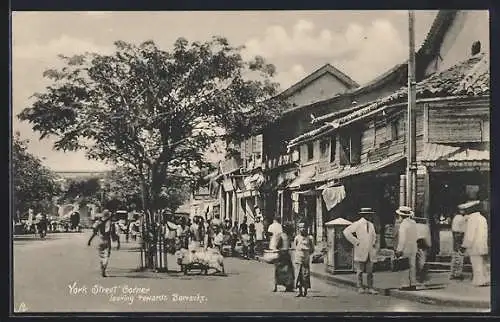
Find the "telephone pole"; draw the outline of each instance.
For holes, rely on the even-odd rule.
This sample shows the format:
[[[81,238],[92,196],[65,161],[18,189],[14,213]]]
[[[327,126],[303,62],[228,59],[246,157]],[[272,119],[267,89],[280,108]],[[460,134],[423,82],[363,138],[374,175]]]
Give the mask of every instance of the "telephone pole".
[[[408,73],[408,97],[407,120],[407,172],[406,176],[407,180],[407,185],[406,204],[415,211],[416,201],[416,173],[417,169],[416,164],[416,94],[415,67],[415,43],[414,20],[414,10],[409,10],[409,50]]]

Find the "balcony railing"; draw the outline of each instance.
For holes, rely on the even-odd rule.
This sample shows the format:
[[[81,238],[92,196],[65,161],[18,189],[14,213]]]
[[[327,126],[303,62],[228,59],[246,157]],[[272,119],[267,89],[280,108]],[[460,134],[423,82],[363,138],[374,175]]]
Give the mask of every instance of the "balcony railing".
[[[264,168],[268,170],[280,167],[289,165],[299,161],[299,155],[298,151],[293,151],[295,152],[280,155],[280,156],[273,158],[269,158],[263,162]]]

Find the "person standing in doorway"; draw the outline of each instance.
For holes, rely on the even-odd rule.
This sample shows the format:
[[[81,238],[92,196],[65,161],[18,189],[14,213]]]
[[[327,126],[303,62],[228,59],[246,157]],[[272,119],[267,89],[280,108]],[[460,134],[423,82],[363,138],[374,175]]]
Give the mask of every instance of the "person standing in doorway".
[[[466,225],[464,214],[465,214],[465,210],[458,206],[458,213],[453,217],[451,230],[452,230],[453,245],[453,249],[451,266],[451,270],[450,279],[463,280],[463,274],[464,254],[459,250],[462,245],[464,237]]]
[[[312,236],[308,235],[307,228],[305,223],[299,223],[299,234],[295,238],[294,242],[295,248],[295,256],[294,260],[295,264],[296,280],[296,287],[299,291],[297,297],[307,296],[307,290],[311,288],[310,275],[310,258],[312,253],[314,253],[314,244]]]
[[[116,231],[115,226],[112,222],[112,217],[110,211],[106,209],[102,212],[102,217],[97,219],[97,220],[93,227],[93,233],[88,242],[89,247],[94,237],[98,235],[100,238],[99,242],[98,249],[100,260],[101,275],[106,278],[106,271],[109,261],[111,250],[111,243],[112,239],[117,241],[117,250],[121,249],[120,248],[120,241],[117,235]]]
[[[479,287],[489,285],[489,272],[487,271],[486,260],[488,253],[488,227],[486,219],[478,210],[480,203],[479,201],[471,201],[459,206],[465,213],[466,225],[464,240],[461,249],[462,253],[466,251],[470,258],[473,271],[473,277],[472,284]]]
[[[417,246],[417,225],[414,219],[414,213],[410,207],[402,206],[396,210],[396,214],[402,219],[399,226],[398,237],[399,235],[398,242],[395,254],[397,258],[404,256],[408,258],[409,262],[409,274],[407,279],[405,279],[402,289],[412,290],[416,290],[416,276],[417,266],[416,262],[418,249]]]
[[[361,208],[359,214],[361,218],[344,229],[343,233],[346,238],[354,247],[354,260],[356,265],[358,293],[363,293],[367,292],[371,294],[379,294],[374,288],[373,273],[373,266],[376,259],[376,234],[372,219],[375,212],[370,208]],[[366,289],[363,284],[363,273],[366,273],[368,286]]]

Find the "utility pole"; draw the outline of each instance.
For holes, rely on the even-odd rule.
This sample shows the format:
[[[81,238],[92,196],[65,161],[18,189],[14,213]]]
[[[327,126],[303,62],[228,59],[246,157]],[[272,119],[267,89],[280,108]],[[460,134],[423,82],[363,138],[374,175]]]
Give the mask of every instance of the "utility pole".
[[[407,206],[411,207],[415,212],[416,200],[416,173],[417,169],[416,164],[416,91],[415,68],[415,43],[414,20],[414,10],[409,10],[409,50],[408,73],[408,98],[407,121],[407,180],[406,184],[407,188],[406,201]]]

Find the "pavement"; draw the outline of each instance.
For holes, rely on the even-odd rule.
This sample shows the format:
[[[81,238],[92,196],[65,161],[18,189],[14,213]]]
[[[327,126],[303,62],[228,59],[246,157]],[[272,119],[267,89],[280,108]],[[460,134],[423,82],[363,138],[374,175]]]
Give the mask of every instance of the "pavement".
[[[430,273],[429,278],[429,282],[426,283],[416,291],[405,291],[399,290],[400,286],[408,283],[408,271],[400,271],[398,272],[374,272],[374,282],[377,290],[382,294],[393,297],[415,301],[423,303],[440,305],[490,309],[491,305],[491,287],[473,287],[469,278],[462,281],[449,280],[449,273]],[[339,274],[333,275],[326,272],[324,264],[313,264],[311,270],[311,275],[317,278],[331,283],[337,285],[341,285],[356,288],[356,274]]]
[[[173,255],[168,257],[169,273],[138,272],[140,257],[135,243],[122,243],[122,250],[112,250],[107,279],[100,276],[96,244],[88,248],[86,244],[90,232],[53,235],[49,234],[46,239],[14,240],[13,259],[13,310],[19,312],[214,312],[316,312],[490,312],[486,309],[432,305],[381,295],[371,295],[359,294],[353,290],[333,285],[315,276],[312,277],[312,288],[307,298],[296,298],[294,293],[287,293],[281,290],[277,293],[271,292],[274,272],[274,266],[256,261],[225,257],[226,276],[198,275],[194,272],[186,276],[179,272]]]

